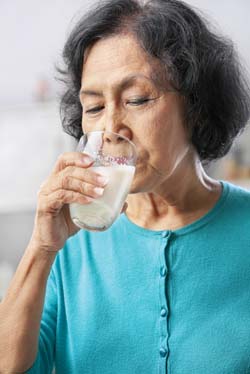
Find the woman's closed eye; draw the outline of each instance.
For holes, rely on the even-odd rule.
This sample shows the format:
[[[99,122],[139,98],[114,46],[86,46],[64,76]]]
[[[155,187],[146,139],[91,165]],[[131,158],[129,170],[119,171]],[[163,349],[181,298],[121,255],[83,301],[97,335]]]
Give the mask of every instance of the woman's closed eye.
[[[140,97],[142,98],[136,98],[127,100],[125,103],[126,105],[135,106],[141,106],[147,104],[148,102],[156,100],[156,98]],[[105,107],[104,105],[97,105],[85,110],[85,113],[88,114],[96,114],[102,111]]]
[[[86,110],[85,113],[94,114],[98,113],[99,112],[103,109],[104,109],[104,106],[102,106],[98,105],[100,106],[95,106]]]
[[[143,105],[151,101],[155,100],[155,98],[141,97],[142,98],[138,98],[127,100],[126,103],[127,104],[134,106],[138,106]]]

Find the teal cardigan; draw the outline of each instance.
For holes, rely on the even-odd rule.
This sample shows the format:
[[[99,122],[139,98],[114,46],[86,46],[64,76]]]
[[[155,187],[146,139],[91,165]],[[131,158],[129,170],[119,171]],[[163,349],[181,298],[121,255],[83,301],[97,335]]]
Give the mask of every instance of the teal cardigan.
[[[46,296],[40,331],[39,350],[36,361],[28,374],[50,374],[54,365],[58,374],[233,374],[250,374],[250,193],[226,182],[221,182],[223,186],[222,195],[213,209],[196,222],[175,231],[153,231],[135,225],[123,214],[106,232],[94,233],[81,230],[66,242],[65,246],[58,254],[53,265],[47,285]]]

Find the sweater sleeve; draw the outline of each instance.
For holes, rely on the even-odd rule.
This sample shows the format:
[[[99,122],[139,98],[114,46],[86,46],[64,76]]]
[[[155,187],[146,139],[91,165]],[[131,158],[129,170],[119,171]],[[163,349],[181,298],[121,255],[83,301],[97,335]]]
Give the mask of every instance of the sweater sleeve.
[[[53,369],[55,348],[56,331],[57,315],[57,296],[55,276],[54,277],[53,266],[47,282],[46,289],[45,299],[40,328],[39,343],[37,356],[35,361],[31,368],[25,374],[51,374]]]

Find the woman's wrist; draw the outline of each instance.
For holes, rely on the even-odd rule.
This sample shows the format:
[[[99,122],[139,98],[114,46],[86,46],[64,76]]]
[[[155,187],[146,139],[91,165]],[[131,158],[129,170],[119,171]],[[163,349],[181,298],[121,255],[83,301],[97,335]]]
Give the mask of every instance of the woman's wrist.
[[[53,262],[57,254],[57,251],[53,250],[53,249],[46,246],[45,246],[38,241],[34,240],[36,239],[31,239],[26,249],[26,253],[28,253],[32,255],[35,259],[39,259],[43,261]]]

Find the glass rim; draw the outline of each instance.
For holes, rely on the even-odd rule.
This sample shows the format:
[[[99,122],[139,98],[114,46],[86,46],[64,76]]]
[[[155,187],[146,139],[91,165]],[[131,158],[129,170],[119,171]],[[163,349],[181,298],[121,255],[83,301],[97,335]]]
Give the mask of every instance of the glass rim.
[[[135,154],[137,157],[137,150],[135,145],[130,139],[123,135],[119,134],[115,132],[103,130],[97,130],[93,131],[89,131],[85,133],[84,132],[79,141],[84,137],[90,135],[88,134],[97,133],[108,133],[113,134],[124,139],[125,140],[130,143],[133,148],[134,148]]]

